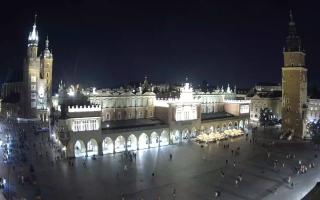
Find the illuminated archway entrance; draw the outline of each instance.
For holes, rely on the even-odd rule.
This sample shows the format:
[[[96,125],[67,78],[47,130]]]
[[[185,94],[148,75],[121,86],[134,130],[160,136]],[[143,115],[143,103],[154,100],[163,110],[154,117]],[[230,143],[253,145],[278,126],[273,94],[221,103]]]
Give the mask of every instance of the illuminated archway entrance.
[[[169,137],[167,131],[162,131],[162,132],[160,136],[160,146],[164,146],[169,144]]]
[[[228,127],[229,130],[233,129],[233,125],[232,122],[229,122]]]
[[[77,140],[74,146],[75,157],[79,157],[86,156],[86,147],[83,141],[81,140]]]
[[[107,137],[103,140],[102,145],[103,154],[113,153],[114,149],[113,149],[114,147],[112,139],[109,137]]]
[[[240,128],[238,126],[238,122],[236,122],[238,121],[234,122],[234,128],[236,129]]]
[[[139,149],[144,149],[148,148],[149,141],[148,140],[148,136],[144,133],[142,133],[139,137]]]
[[[244,128],[248,129],[249,121],[247,120],[245,120],[245,123]]]
[[[87,144],[87,155],[89,156],[98,155],[98,147],[97,143],[95,139],[90,139]]]
[[[219,124],[216,128],[216,131],[219,132],[221,131]]]
[[[125,151],[126,147],[124,146],[126,146],[125,139],[123,136],[118,136],[115,141],[115,152],[120,152]]]
[[[159,137],[157,133],[156,132],[152,132],[151,136],[150,137],[150,147],[158,147],[159,145]]]
[[[127,142],[127,150],[129,151],[133,150],[137,150],[137,139],[135,135],[132,134],[128,137]]]
[[[239,128],[242,129],[244,128],[243,120],[242,119],[239,123]]]
[[[225,124],[223,124],[222,132],[223,131],[227,129],[227,125]]]
[[[196,132],[196,128],[194,127],[193,127],[190,134],[190,138],[196,138],[197,134]]]
[[[182,132],[182,139],[183,141],[187,141],[190,137],[189,130],[188,129],[184,129]]]
[[[173,144],[175,144],[179,143],[180,139],[180,134],[179,130],[175,130],[177,131],[171,132],[170,138]]]

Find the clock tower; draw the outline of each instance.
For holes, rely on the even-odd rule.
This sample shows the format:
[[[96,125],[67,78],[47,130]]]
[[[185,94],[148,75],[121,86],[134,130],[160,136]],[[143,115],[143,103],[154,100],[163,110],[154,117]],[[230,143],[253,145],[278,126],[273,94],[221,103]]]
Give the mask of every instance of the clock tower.
[[[286,44],[284,48],[283,54],[284,58],[284,64],[282,68],[282,131],[284,135],[291,134],[293,138],[300,139],[305,136],[305,131],[304,124],[305,114],[307,107],[307,70],[305,62],[305,53],[303,49],[300,37],[297,34],[295,23],[293,20],[293,16],[290,10],[289,34],[286,39]]]

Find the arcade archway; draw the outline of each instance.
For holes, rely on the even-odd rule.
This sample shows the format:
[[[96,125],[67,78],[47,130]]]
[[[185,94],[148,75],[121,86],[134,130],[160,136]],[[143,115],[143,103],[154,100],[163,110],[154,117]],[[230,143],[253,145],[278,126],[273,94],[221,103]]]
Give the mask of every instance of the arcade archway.
[[[133,150],[137,150],[138,145],[137,144],[137,139],[135,135],[132,134],[128,137],[127,142],[127,150],[129,151]]]
[[[191,129],[190,138],[196,138],[197,134],[196,132],[196,128],[194,127]]]
[[[175,144],[179,143],[180,139],[180,134],[179,130],[175,130],[177,131],[171,132],[170,137],[171,140],[173,144]]]
[[[229,122],[228,127],[229,130],[233,129],[233,125],[232,122]]]
[[[83,141],[81,140],[77,140],[74,146],[75,157],[79,157],[86,156],[86,147]]]
[[[113,153],[114,149],[114,147],[112,139],[109,137],[107,137],[103,140],[102,145],[103,154]]]
[[[170,145],[169,144],[169,137],[167,131],[162,131],[161,135],[160,136],[160,146]]]
[[[238,126],[238,122],[236,120],[234,123],[234,128],[236,129],[240,128]]]
[[[242,129],[244,128],[244,125],[243,120],[240,120],[239,124],[239,128]]]
[[[115,141],[115,152],[120,152],[125,151],[126,147],[126,145],[125,138],[122,136],[118,136]]]
[[[156,132],[152,132],[150,138],[150,147],[158,147],[159,145],[159,137],[157,133]]]
[[[182,132],[182,139],[184,140],[188,140],[190,137],[189,130],[188,129],[184,129]]]
[[[142,133],[139,137],[139,142],[138,146],[139,144],[139,149],[145,149],[149,147],[149,145],[148,136],[144,133]]]
[[[98,145],[96,140],[94,139],[90,139],[87,144],[87,155],[89,156],[98,155]]]

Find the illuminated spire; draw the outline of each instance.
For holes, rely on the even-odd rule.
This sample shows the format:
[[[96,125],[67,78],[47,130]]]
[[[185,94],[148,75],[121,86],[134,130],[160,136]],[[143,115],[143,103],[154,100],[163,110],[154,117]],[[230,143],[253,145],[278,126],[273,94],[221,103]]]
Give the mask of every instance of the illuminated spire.
[[[35,18],[32,32],[29,33],[28,42],[28,46],[34,45],[35,46],[39,45],[38,44],[38,32],[36,28],[36,21],[37,15],[35,15]]]
[[[47,58],[52,56],[52,54],[49,49],[49,44],[48,35],[45,42],[45,44],[44,57]]]

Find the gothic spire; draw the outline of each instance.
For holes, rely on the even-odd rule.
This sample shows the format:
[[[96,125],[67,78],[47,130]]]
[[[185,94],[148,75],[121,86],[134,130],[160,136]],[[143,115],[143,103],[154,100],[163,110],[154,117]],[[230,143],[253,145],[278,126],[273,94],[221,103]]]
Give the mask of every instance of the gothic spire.
[[[45,49],[49,49],[49,45],[48,34],[45,42]]]
[[[45,44],[44,57],[47,58],[52,57],[52,50],[50,53],[49,46],[49,42],[48,35],[45,42]]]
[[[297,51],[301,51],[303,50],[300,37],[298,35],[296,29],[296,25],[293,19],[293,15],[292,10],[290,10],[289,15],[289,34],[286,39],[286,42],[285,51],[290,52]]]
[[[37,27],[36,24],[36,20],[37,16],[35,13],[35,17],[32,31],[29,33],[28,42],[28,46],[37,46],[38,44],[38,32],[36,28]]]

